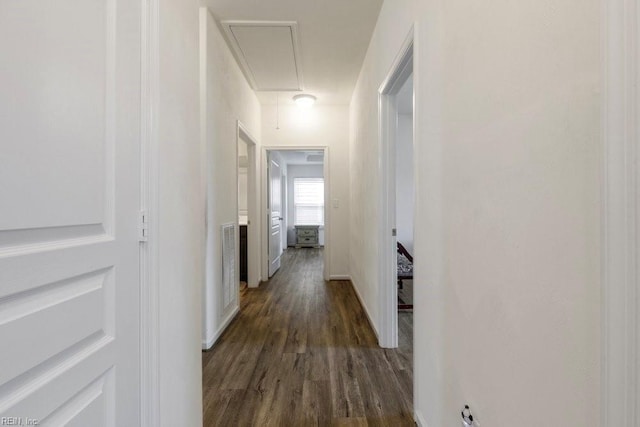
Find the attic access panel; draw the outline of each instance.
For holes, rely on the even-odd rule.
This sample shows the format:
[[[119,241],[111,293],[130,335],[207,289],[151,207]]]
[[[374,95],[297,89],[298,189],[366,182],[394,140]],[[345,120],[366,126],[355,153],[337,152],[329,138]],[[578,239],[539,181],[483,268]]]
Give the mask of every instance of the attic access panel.
[[[297,23],[292,21],[222,21],[221,23],[233,51],[244,73],[255,91],[298,91],[303,90],[303,84],[300,61]]]

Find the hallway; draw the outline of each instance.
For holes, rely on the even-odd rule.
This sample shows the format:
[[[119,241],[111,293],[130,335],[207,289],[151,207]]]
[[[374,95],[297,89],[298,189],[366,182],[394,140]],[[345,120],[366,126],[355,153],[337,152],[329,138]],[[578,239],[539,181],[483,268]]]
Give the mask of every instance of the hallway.
[[[379,348],[374,334],[350,284],[343,281],[324,282],[322,275],[322,249],[288,249],[284,254],[281,268],[270,281],[257,288],[242,290],[241,311],[211,351],[203,353],[204,426],[314,426],[336,425],[379,426],[413,426],[412,363],[412,313],[400,313],[400,348],[392,350]]]

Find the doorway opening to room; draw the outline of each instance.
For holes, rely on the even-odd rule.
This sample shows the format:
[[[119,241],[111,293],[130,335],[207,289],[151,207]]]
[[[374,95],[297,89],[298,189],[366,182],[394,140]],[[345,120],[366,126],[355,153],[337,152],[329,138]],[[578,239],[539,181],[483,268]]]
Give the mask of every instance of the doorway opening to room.
[[[411,352],[413,345],[413,294],[414,282],[413,278],[414,230],[414,212],[413,117],[413,77],[411,74],[404,83],[396,96],[397,113],[395,147],[395,218],[395,245],[397,261],[395,275],[397,286],[397,308],[398,318],[397,323],[398,347]]]
[[[327,279],[328,239],[328,184],[326,180],[328,167],[325,147],[297,148],[265,149],[266,178],[265,183],[266,234],[263,256],[266,261],[263,267],[263,275],[270,278],[295,258],[316,259],[322,262],[323,276]]]
[[[380,267],[380,310],[381,314],[380,343],[382,347],[405,349],[408,353],[412,353],[413,343],[413,268],[416,261],[414,257],[414,135],[413,38],[411,34],[399,54],[390,73],[379,89],[380,123],[381,207],[382,225],[380,235],[379,263]]]
[[[257,170],[256,140],[251,136],[242,123],[237,121],[237,213],[238,229],[236,246],[237,250],[239,290],[248,287],[258,287],[260,280],[260,257],[259,246],[260,239],[258,223],[259,213],[258,192],[259,184]]]

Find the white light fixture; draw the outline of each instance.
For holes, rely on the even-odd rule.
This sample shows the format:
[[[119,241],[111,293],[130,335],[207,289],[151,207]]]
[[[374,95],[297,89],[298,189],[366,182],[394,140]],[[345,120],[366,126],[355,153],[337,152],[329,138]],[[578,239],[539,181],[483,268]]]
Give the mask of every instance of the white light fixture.
[[[293,99],[299,107],[305,108],[309,108],[313,106],[317,98],[315,96],[308,94],[300,94],[294,96]]]

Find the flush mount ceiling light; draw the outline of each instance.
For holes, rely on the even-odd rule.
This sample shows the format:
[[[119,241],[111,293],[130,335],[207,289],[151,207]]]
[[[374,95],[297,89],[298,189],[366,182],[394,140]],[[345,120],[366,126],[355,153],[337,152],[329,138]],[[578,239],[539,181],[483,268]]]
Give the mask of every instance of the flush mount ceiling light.
[[[293,99],[297,105],[303,108],[309,108],[313,106],[317,98],[315,96],[308,94],[301,94],[294,96]]]

